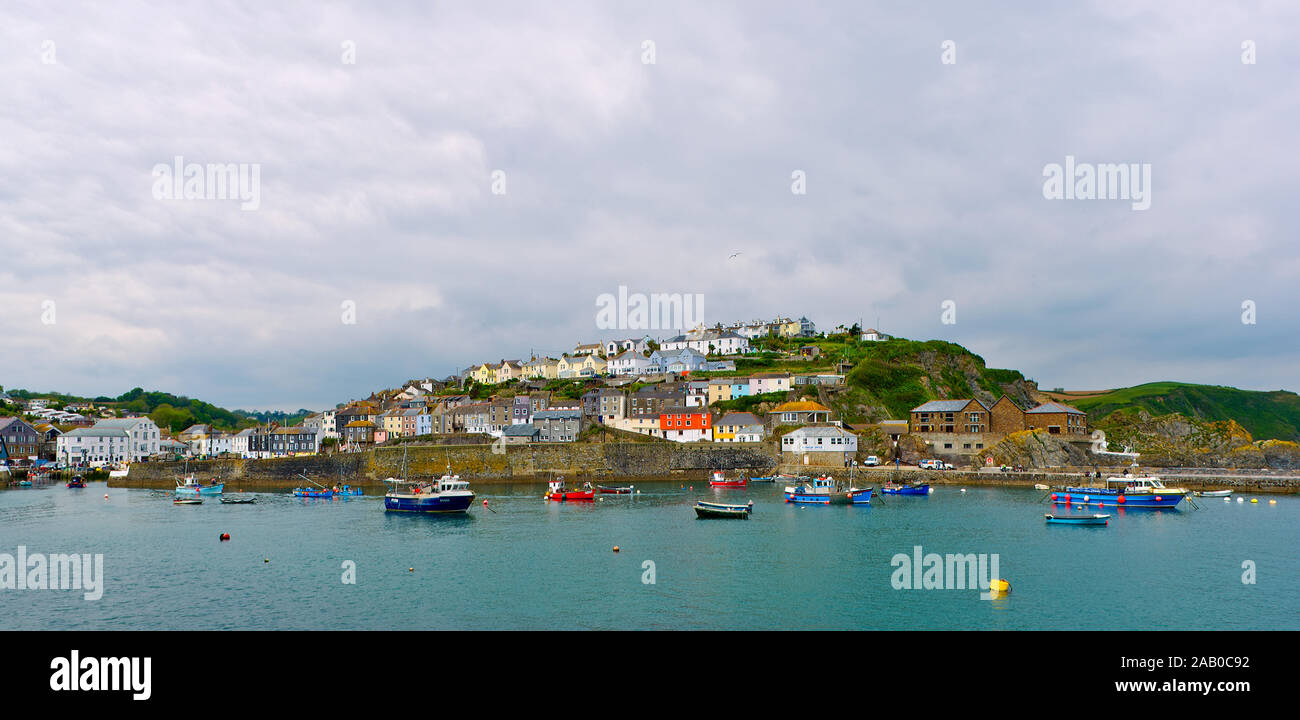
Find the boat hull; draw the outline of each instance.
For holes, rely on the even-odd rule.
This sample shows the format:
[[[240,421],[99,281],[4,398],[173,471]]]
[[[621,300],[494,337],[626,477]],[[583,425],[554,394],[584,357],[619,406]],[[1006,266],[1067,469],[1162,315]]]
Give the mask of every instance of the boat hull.
[[[202,486],[182,486],[176,488],[175,493],[179,496],[213,496],[222,494],[224,486],[224,482],[219,484]]]
[[[568,491],[566,492],[547,492],[546,499],[550,501],[562,502],[579,501],[577,502],[590,501],[594,501],[595,491]]]
[[[729,488],[742,488],[746,487],[746,480],[728,480],[726,481],[710,481],[710,487]]]
[[[929,495],[930,486],[927,484],[921,486],[889,487],[882,488],[881,492],[884,494],[907,495]]]
[[[601,494],[631,494],[633,490],[631,487],[614,487],[598,486],[598,489]]]
[[[750,509],[746,507],[726,508],[728,507],[713,507],[702,505],[696,505],[694,509],[698,518],[718,518],[741,519],[748,519],[751,513]]]
[[[429,513],[433,514],[454,513],[466,513],[473,501],[475,496],[472,492],[467,494],[460,494],[446,495],[442,494],[398,495],[389,494],[384,497],[385,510],[391,512]]]
[[[1199,497],[1225,497],[1229,496],[1234,492],[1231,490],[1215,490],[1211,491],[1199,491],[1192,493]]]
[[[306,498],[312,498],[329,499],[333,497],[335,493],[331,490],[308,490],[298,488],[300,489],[294,489],[293,494],[295,497]]]
[[[1052,493],[1051,502],[1058,505],[1090,506],[1147,509],[1174,509],[1186,495],[1178,491],[1157,494],[1137,493],[1119,493],[1112,490],[1093,488],[1066,488],[1065,492]]]
[[[1108,525],[1109,515],[1082,515],[1074,516],[1066,515],[1062,516],[1049,514],[1045,514],[1045,519],[1048,524],[1074,525],[1085,526],[1104,526]]]

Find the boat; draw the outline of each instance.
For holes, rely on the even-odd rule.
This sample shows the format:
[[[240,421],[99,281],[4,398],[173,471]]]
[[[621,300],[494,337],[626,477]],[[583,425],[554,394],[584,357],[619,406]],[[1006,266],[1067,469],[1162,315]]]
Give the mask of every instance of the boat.
[[[722,471],[718,470],[713,472],[709,484],[712,487],[737,488],[743,488],[747,485],[747,480],[744,476],[739,476],[733,479],[727,479]]]
[[[581,490],[566,490],[564,479],[560,477],[548,482],[548,490],[545,495],[545,499],[558,502],[575,501],[594,501],[595,490],[590,483],[586,483]]]
[[[127,477],[129,472],[129,465],[126,464],[122,464],[109,471],[108,476],[110,479]]]
[[[833,504],[856,505],[866,505],[870,503],[873,487],[859,488],[836,481],[829,476],[823,475],[817,478],[792,486],[787,486],[784,492],[785,502],[796,504],[815,504],[828,505]]]
[[[363,495],[362,489],[358,487],[353,487],[347,484],[340,486],[333,486],[332,491],[335,496],[359,496]]]
[[[1048,485],[1039,483],[1034,485],[1034,489],[1039,490],[1046,490],[1050,489]]]
[[[335,495],[335,490],[327,487],[311,479],[304,474],[300,473],[297,475],[315,487],[311,487],[305,486],[293,488],[292,493],[293,497],[329,499]]]
[[[1167,488],[1156,476],[1124,476],[1107,478],[1105,487],[1066,487],[1063,492],[1052,492],[1051,501],[1055,504],[1086,506],[1093,503],[1103,508],[1107,503],[1121,508],[1174,509],[1188,493],[1184,488]]]
[[[223,495],[220,499],[221,504],[252,504],[256,503],[256,497],[250,496],[245,497],[243,496],[227,496]]]
[[[748,480],[752,483],[775,483],[779,478],[779,476],[759,476],[757,477],[749,477]]]
[[[927,483],[915,482],[901,485],[890,482],[883,486],[881,492],[884,494],[909,495],[928,495],[930,491],[930,485]]]
[[[612,487],[601,485],[597,485],[597,490],[602,494],[632,494],[635,486]]]
[[[1195,491],[1191,494],[1198,497],[1225,497],[1229,496],[1234,492],[1231,490],[1211,490],[1207,491]]]
[[[85,484],[84,479],[80,476],[75,476],[65,484],[67,488],[85,488]]]
[[[384,511],[395,512],[439,513],[463,513],[467,511],[476,496],[469,488],[467,481],[462,481],[458,475],[445,474],[434,483],[426,481],[410,481],[407,476],[406,449],[404,446],[403,478],[399,479],[391,477],[384,480],[392,487],[384,496]]]
[[[178,496],[173,499],[173,505],[193,505],[202,504],[203,501],[201,497],[195,496],[189,497]]]
[[[1066,515],[1061,515],[1045,514],[1045,519],[1048,524],[1091,525],[1100,525],[1104,526],[1108,524],[1109,514]]]
[[[33,487],[33,481],[24,479],[26,480],[21,480],[16,483],[20,487]]]
[[[176,495],[181,496],[206,496],[221,495],[224,488],[224,483],[217,483],[215,479],[210,481],[206,486],[200,483],[191,475],[178,481],[175,490]]]
[[[715,503],[699,501],[693,506],[698,518],[729,518],[748,519],[752,513],[753,500],[744,505]]]

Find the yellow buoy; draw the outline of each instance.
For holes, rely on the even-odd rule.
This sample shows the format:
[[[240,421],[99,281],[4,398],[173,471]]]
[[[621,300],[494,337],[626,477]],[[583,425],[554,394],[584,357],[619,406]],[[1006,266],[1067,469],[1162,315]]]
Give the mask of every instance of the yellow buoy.
[[[997,595],[1009,593],[1011,589],[1009,582],[1004,579],[996,579],[991,581],[989,590],[992,595]]]
[[[1274,499],[1270,499],[1269,502],[1270,505],[1276,505],[1276,500]]]
[[[1249,501],[1252,503],[1258,503],[1258,499],[1257,498],[1253,498]]]

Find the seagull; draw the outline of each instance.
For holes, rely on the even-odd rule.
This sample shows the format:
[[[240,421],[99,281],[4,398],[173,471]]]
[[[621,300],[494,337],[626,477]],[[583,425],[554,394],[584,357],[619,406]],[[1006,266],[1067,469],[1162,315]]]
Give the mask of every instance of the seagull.
[[[737,252],[730,255],[728,259],[732,259],[742,254],[741,252]]]

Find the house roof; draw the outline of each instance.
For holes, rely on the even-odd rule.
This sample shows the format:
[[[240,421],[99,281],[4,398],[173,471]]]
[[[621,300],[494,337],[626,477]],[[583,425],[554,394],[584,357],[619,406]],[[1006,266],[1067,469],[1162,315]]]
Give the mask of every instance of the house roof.
[[[718,421],[717,425],[724,426],[737,426],[760,425],[762,424],[758,417],[752,413],[744,412],[734,412],[732,413],[727,413]]]
[[[1047,402],[1041,404],[1034,408],[1027,411],[1027,414],[1042,413],[1061,413],[1085,415],[1086,413],[1070,406],[1055,402]]]
[[[973,401],[970,399],[960,399],[956,400],[936,400],[927,402],[913,409],[912,412],[956,412],[960,411],[969,405]],[[978,400],[973,400],[987,410],[988,408],[984,403]]]
[[[530,424],[515,424],[502,429],[503,436],[514,437],[531,437],[537,435],[539,430]]]
[[[64,434],[63,437],[129,437],[129,433],[126,429],[115,427],[102,427],[98,424],[93,428],[77,428]]]
[[[805,437],[841,437],[854,436],[854,433],[848,431],[836,426],[809,426],[794,430],[783,436],[783,438],[792,436]]]
[[[581,419],[581,410],[573,409],[549,409],[537,411],[533,415],[533,419]]]
[[[780,412],[830,412],[830,409],[814,401],[803,400],[782,403],[776,406],[772,411],[773,413]]]

